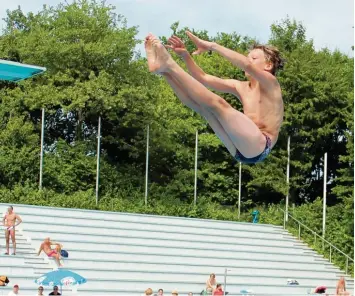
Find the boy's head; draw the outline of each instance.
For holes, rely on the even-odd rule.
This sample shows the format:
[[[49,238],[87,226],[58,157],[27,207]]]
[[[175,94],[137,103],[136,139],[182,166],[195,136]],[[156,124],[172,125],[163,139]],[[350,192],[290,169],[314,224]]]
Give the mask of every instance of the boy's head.
[[[248,56],[247,56],[251,62],[251,63],[255,65],[259,68],[263,70],[267,71],[274,75],[275,75],[278,70],[282,69],[284,64],[284,60],[282,59],[279,51],[276,47],[269,45],[254,44],[250,50]]]

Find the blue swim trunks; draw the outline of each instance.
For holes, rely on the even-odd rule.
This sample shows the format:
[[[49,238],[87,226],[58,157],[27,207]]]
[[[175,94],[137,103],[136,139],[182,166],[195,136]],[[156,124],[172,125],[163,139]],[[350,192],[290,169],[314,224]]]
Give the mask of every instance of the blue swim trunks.
[[[266,139],[266,145],[264,151],[260,154],[259,155],[252,158],[247,158],[242,155],[238,150],[236,150],[235,159],[240,162],[242,163],[253,164],[263,161],[269,154],[271,151],[271,140],[268,136],[264,134],[264,135]]]

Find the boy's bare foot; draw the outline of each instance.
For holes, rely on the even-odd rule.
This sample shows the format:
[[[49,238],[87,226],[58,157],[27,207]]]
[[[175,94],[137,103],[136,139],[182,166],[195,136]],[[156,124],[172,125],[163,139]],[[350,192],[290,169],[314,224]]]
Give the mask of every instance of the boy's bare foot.
[[[158,38],[153,35],[149,34],[146,38],[145,43],[145,48],[147,56],[148,64],[149,71],[155,73],[162,73],[167,72],[167,71],[171,65],[172,65],[173,61],[171,57],[165,48],[161,43]]]

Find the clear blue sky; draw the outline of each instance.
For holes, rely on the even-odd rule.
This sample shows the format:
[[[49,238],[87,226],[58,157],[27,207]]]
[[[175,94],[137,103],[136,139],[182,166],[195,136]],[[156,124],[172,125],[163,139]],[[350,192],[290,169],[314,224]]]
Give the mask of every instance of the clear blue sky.
[[[317,49],[326,47],[332,50],[338,49],[344,53],[352,55],[351,47],[354,43],[354,0],[295,0],[291,1],[285,0],[177,0],[108,0],[105,2],[116,6],[116,12],[125,16],[129,26],[134,25],[139,26],[139,33],[138,37],[143,39],[148,32],[161,36],[170,34],[170,25],[176,21],[180,21],[180,25],[202,30],[207,30],[212,36],[217,32],[235,32],[255,38],[262,42],[268,41],[270,33],[270,25],[276,21],[280,21],[288,16],[302,22],[307,30],[307,38],[312,38]],[[14,0],[10,1],[0,0],[1,5],[0,12],[0,19],[4,18],[7,9],[16,9],[19,4],[25,12],[41,10],[43,4],[54,5],[64,1],[56,0]],[[0,28],[4,27],[4,22],[0,21]],[[66,0],[70,3],[73,0]]]

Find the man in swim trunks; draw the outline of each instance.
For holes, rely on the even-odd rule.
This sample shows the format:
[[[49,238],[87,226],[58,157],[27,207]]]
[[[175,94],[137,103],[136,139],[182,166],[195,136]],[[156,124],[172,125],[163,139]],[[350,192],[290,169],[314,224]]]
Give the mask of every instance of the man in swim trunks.
[[[197,66],[185,48],[184,43],[176,36],[170,37],[168,48],[172,49],[183,58],[191,75],[187,73],[175,62],[162,44],[154,35],[150,34],[146,37],[145,46],[150,72],[159,73],[164,77],[173,89],[178,98],[187,106],[194,110],[204,117],[232,155],[239,161],[246,163],[256,163],[265,159],[277,141],[279,132],[283,119],[284,109],[280,86],[275,76],[277,70],[281,68],[283,63],[278,50],[271,46],[257,45],[245,56],[215,43],[202,40],[188,31],[187,34],[197,47],[196,55],[209,51],[215,51],[245,72],[248,81],[240,81],[232,79],[223,79],[204,73],[202,69]],[[232,93],[238,97],[242,104],[244,113],[238,111],[222,98],[207,89],[208,87],[220,92]]]
[[[38,257],[42,251],[44,251],[48,257],[53,257],[55,260],[58,266],[62,267],[62,265],[60,262],[61,256],[60,254],[61,250],[61,246],[59,243],[53,242],[51,241],[49,237],[45,239],[41,245],[37,255]],[[56,245],[56,249],[54,251],[51,247],[52,245]]]
[[[13,251],[12,255],[16,255],[16,246],[15,227],[18,226],[22,221],[22,220],[19,215],[18,215],[13,211],[13,207],[9,206],[7,210],[7,212],[4,216],[2,221],[5,228],[6,247],[6,251],[5,255],[9,255],[10,254],[9,249],[9,244],[10,236],[12,241],[13,247]]]

